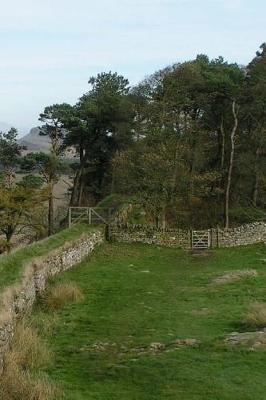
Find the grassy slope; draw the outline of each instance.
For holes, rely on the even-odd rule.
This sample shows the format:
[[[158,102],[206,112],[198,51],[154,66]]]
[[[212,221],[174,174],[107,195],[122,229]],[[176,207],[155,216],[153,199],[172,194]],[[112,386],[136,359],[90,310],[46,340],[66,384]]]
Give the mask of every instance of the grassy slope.
[[[253,352],[243,349],[226,349],[221,345],[224,334],[243,328],[241,324],[250,303],[254,301],[266,301],[266,281],[265,246],[261,245],[224,250],[220,249],[211,253],[209,257],[194,258],[180,250],[145,246],[140,244],[130,245],[106,244],[95,251],[89,260],[58,278],[56,282],[75,281],[82,289],[86,297],[82,303],[69,306],[57,313],[53,332],[46,337],[55,353],[54,367],[48,371],[52,378],[62,383],[68,400],[166,400],[264,400],[266,396],[266,352],[260,351]],[[202,341],[200,348],[185,348],[162,354],[137,357],[131,354],[120,356],[114,351],[91,354],[85,348],[97,342],[117,343],[132,348],[156,342],[168,342],[176,338],[196,338]],[[210,286],[212,278],[227,271],[254,267],[259,273],[259,277],[221,286]],[[33,323],[40,326],[53,318],[52,314],[46,315],[38,305],[32,318]]]
[[[49,238],[33,244],[21,249],[16,251],[8,256],[2,256],[0,259],[0,291],[5,287],[14,283],[19,279],[23,270],[23,266],[28,262],[35,257],[41,256],[52,250],[57,248],[61,246],[68,241],[78,238],[81,234],[89,229],[87,225],[75,225],[70,229],[66,229],[53,236]]]

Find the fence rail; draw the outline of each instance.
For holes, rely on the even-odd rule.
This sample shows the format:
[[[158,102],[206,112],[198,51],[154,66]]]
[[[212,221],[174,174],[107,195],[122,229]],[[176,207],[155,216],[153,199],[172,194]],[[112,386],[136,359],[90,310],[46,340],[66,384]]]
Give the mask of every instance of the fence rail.
[[[82,222],[88,223],[90,225],[99,225],[106,224],[110,223],[113,217],[115,212],[115,208],[92,207],[69,207],[68,215],[69,227],[75,224]]]
[[[203,231],[205,230],[192,230],[191,233],[192,238],[191,243],[191,245],[192,249],[197,250],[202,250],[207,249],[211,247],[211,231],[209,230]]]

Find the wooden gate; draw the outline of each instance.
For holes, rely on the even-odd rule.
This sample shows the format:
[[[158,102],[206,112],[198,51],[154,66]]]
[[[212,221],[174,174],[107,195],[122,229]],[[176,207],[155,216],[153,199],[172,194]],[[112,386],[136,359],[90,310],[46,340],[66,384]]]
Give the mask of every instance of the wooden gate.
[[[192,232],[191,245],[192,249],[199,250],[204,250],[210,248],[211,239],[210,234],[210,230],[205,230],[201,231],[197,230],[193,230]]]
[[[108,224],[113,214],[112,209],[110,208],[104,208],[98,207],[94,208],[90,207],[69,207],[69,211],[68,215],[69,221],[69,227],[74,224],[84,222],[90,224],[88,225],[93,225]]]

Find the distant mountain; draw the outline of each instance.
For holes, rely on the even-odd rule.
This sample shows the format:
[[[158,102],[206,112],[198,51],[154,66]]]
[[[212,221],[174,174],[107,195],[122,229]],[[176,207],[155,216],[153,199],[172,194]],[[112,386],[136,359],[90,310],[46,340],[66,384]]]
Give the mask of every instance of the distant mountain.
[[[50,149],[51,145],[51,142],[48,136],[38,134],[40,133],[40,129],[37,127],[31,129],[29,133],[18,140],[18,141],[20,145],[25,147],[26,148],[24,152],[24,154],[31,152],[41,152],[48,153]],[[68,148],[64,150],[64,154],[63,157],[70,160],[75,159],[77,158],[77,154],[75,148],[73,147],[68,147]]]
[[[31,129],[29,133],[18,140],[18,141],[21,146],[25,146],[27,150],[25,151],[30,152],[40,152],[40,151],[44,152],[48,152],[50,148],[51,143],[49,137],[47,136],[40,135],[40,129],[37,127]]]

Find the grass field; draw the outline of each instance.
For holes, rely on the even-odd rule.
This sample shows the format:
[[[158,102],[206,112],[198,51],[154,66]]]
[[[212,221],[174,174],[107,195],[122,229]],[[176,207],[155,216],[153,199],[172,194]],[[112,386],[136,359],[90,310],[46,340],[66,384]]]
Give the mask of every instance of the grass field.
[[[68,400],[255,400],[266,400],[266,350],[251,351],[246,348],[227,348],[223,343],[224,336],[233,331],[247,329],[243,324],[249,305],[255,301],[266,302],[266,280],[265,245],[260,245],[212,251],[206,256],[193,256],[180,250],[155,247],[138,244],[131,245],[107,244],[96,250],[88,260],[54,280],[51,285],[68,282],[76,283],[85,295],[83,300],[55,312],[48,311],[40,304],[36,306],[30,321],[41,333],[54,353],[54,363],[47,371],[51,378],[62,386]],[[259,276],[221,285],[212,284],[213,279],[229,271],[252,268],[257,270]],[[147,351],[152,343],[171,344],[175,339],[190,339],[201,341],[198,347],[186,346],[174,349],[166,346],[170,351]],[[52,324],[52,330],[44,328]]]

